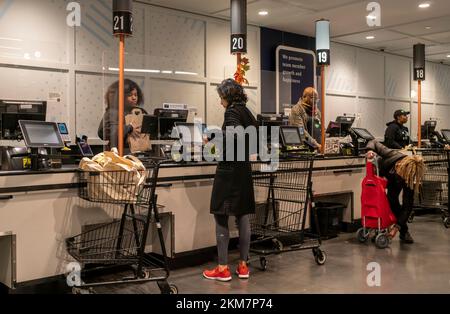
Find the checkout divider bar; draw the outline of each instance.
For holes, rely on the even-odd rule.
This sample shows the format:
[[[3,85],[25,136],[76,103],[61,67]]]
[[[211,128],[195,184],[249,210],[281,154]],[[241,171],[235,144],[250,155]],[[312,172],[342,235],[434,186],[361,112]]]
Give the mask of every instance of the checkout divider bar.
[[[69,189],[79,189],[79,183],[69,183],[67,184],[39,185],[29,186],[22,186],[14,187],[0,188],[0,194],[7,194],[25,192],[47,191]],[[158,184],[158,187],[163,188],[169,188],[172,186],[166,183],[170,182],[174,182],[193,181],[203,180],[214,179],[215,174],[209,174],[205,175],[198,175],[180,176],[159,178],[158,181],[164,184]],[[333,171],[336,175],[348,173],[365,168],[365,165],[348,165],[344,166],[316,167],[313,170],[313,172],[326,171]],[[8,200],[13,198],[13,195],[0,195],[0,200]]]

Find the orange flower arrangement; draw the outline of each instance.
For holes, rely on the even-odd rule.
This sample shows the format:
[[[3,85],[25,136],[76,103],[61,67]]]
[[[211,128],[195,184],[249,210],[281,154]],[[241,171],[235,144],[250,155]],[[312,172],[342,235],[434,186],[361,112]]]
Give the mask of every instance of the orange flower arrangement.
[[[244,57],[241,60],[240,64],[237,65],[237,69],[235,74],[234,77],[235,81],[242,85],[244,84],[249,85],[249,83],[247,79],[245,78],[246,72],[250,70],[249,59]]]

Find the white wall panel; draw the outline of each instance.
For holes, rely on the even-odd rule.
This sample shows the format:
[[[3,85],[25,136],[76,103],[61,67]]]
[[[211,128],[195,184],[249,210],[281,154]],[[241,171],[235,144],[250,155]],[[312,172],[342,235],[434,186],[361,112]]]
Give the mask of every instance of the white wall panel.
[[[196,73],[200,76],[205,76],[205,40],[206,24],[204,20],[192,18],[174,11],[166,11],[150,9],[149,17],[150,23],[150,28],[146,37],[150,47],[148,53],[151,59],[151,65],[159,70],[183,71]]]
[[[67,102],[67,90],[68,82],[67,73],[59,72],[52,72],[11,68],[6,68],[0,67],[0,91],[1,99],[24,100],[34,100],[47,101],[47,120],[55,122],[61,121],[68,122],[69,112]]]
[[[357,76],[356,67],[356,49],[353,47],[335,43],[332,43],[331,48],[332,53],[331,58],[331,65],[328,70],[327,79],[327,92],[332,93],[336,93],[340,92],[345,93],[351,93],[356,91],[356,81],[357,83],[356,74]]]
[[[435,87],[436,95],[436,101],[439,103],[446,104],[450,104],[450,66],[443,65],[439,65],[441,66],[438,66],[435,73],[436,75],[436,89]]]
[[[38,0],[22,0],[18,1],[10,0],[4,0],[0,2],[2,10],[0,16],[0,57],[5,57],[34,60],[39,61],[48,61],[60,63],[68,63],[68,54],[69,32],[74,30],[66,25],[66,1]]]
[[[343,114],[352,115],[356,113],[357,109],[356,102],[356,98],[352,97],[331,96],[327,96],[327,103],[325,117],[325,119],[327,126],[329,121],[335,121],[337,116],[342,116]]]
[[[435,108],[435,112],[434,117],[437,118],[438,123],[437,126],[437,130],[444,129],[450,129],[450,105],[436,105]]]
[[[384,97],[384,77],[385,79],[384,70],[384,56],[374,52],[362,49],[357,49],[357,62],[358,82],[357,84],[358,88],[358,92],[362,95],[372,97]]]
[[[357,117],[359,117],[356,122],[355,125],[359,127],[366,128],[376,137],[384,136],[385,126],[386,121],[384,119],[385,114],[384,113],[385,107],[384,105],[385,101],[377,99],[365,99],[359,98],[357,105]]]
[[[385,59],[386,61],[386,72],[385,85],[386,97],[397,98],[410,98],[410,74],[411,62],[409,59],[395,56],[386,55]]]

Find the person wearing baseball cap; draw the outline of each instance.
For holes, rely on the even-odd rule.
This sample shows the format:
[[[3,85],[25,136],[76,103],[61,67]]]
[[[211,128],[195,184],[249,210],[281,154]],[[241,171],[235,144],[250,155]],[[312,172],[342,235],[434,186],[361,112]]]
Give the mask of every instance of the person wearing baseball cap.
[[[408,121],[408,116],[410,112],[403,110],[396,110],[394,114],[394,121],[387,123],[387,128],[385,134],[384,145],[392,149],[402,149],[409,145],[410,143],[409,129],[405,125]]]

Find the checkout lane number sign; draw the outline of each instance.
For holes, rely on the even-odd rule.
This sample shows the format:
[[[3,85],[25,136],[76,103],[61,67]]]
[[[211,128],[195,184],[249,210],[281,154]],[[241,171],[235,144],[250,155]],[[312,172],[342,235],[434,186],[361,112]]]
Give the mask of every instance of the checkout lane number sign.
[[[126,12],[118,11],[113,13],[113,34],[116,35],[127,35],[131,36],[133,33],[133,17],[131,12]]]

